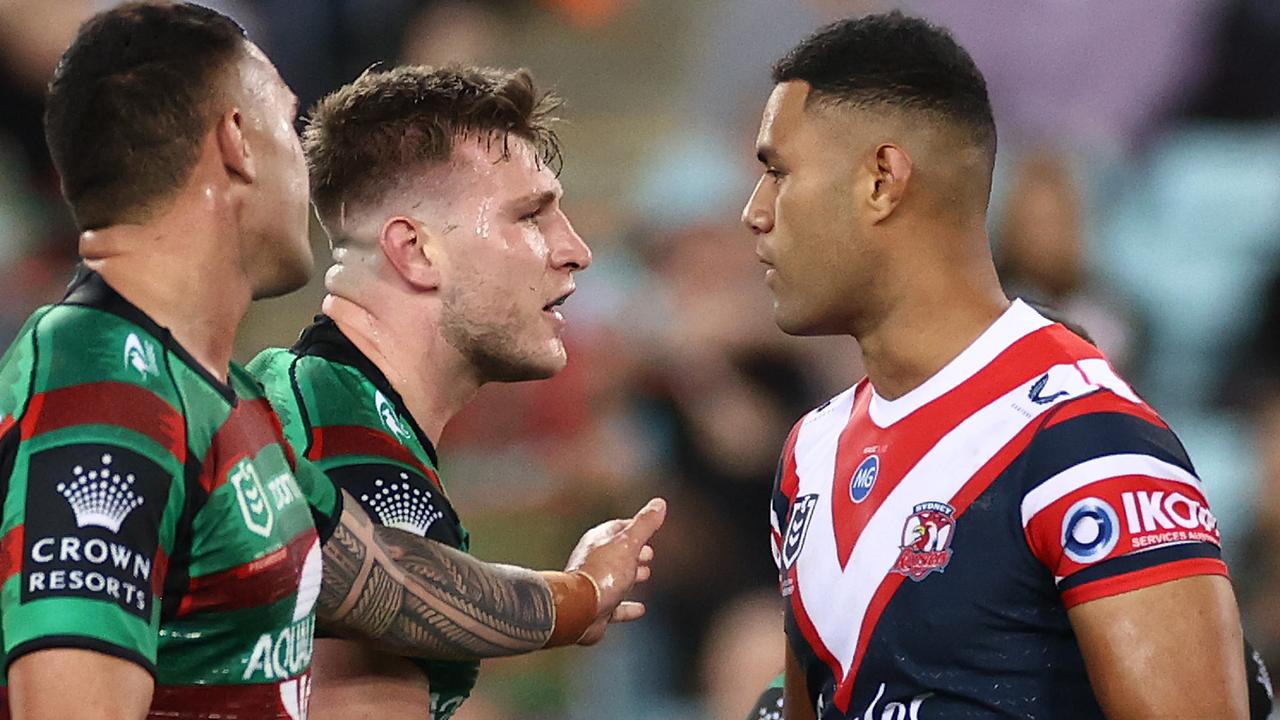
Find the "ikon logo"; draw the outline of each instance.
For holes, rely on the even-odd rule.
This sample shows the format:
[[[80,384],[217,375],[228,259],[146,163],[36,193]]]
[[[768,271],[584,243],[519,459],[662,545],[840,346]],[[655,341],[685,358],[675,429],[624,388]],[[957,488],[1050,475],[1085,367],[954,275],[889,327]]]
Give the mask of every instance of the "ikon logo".
[[[1179,528],[1190,530],[1198,529],[1210,532],[1216,531],[1217,521],[1211,511],[1203,504],[1178,492],[1152,491],[1132,491],[1123,493],[1122,498],[1127,524],[1131,534]]]

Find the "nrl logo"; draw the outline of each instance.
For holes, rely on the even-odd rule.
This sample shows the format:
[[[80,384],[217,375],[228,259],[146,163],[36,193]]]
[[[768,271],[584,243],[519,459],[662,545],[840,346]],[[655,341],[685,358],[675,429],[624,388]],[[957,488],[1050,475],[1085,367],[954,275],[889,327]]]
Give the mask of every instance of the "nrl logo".
[[[818,494],[807,494],[797,498],[792,508],[791,515],[783,545],[782,554],[784,568],[788,569],[794,564],[802,549],[818,498]]]
[[[375,403],[378,414],[384,425],[392,434],[402,439],[408,439],[411,434],[409,430],[401,421],[392,403],[379,391],[375,391]]]
[[[246,527],[251,531],[263,537],[269,537],[273,527],[274,515],[264,488],[252,463],[246,459],[240,461],[233,469],[228,479],[235,489],[238,501]]]
[[[123,351],[125,367],[133,369],[143,376],[159,374],[154,347],[149,343],[144,344],[136,333],[130,333],[126,338]]]

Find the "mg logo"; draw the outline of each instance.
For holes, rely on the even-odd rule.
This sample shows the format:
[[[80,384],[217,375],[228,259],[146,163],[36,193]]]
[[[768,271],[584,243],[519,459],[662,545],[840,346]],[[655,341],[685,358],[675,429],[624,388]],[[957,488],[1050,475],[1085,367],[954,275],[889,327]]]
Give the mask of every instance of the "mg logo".
[[[252,532],[263,537],[269,537],[273,527],[274,515],[265,490],[251,461],[244,458],[232,470],[228,480],[236,490],[238,501],[246,527]]]
[[[874,454],[865,458],[855,471],[850,482],[850,497],[854,503],[862,503],[870,493],[878,476],[879,464],[878,456]]]

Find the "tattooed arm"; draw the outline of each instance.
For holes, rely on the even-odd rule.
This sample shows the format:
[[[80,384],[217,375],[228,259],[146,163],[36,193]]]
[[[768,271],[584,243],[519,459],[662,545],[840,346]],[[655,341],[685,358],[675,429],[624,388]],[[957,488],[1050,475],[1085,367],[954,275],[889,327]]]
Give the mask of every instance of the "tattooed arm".
[[[588,532],[572,555],[566,572],[538,572],[512,566],[486,563],[436,541],[373,523],[354,500],[347,496],[339,525],[324,546],[323,583],[317,606],[318,619],[324,628],[341,636],[370,640],[379,648],[394,654],[444,660],[464,660],[518,654],[549,646],[598,641],[607,623],[637,619],[644,606],[622,601],[635,582],[648,578],[652,549],[645,544],[661,523],[666,510],[660,502],[651,503],[631,520],[606,523]]]

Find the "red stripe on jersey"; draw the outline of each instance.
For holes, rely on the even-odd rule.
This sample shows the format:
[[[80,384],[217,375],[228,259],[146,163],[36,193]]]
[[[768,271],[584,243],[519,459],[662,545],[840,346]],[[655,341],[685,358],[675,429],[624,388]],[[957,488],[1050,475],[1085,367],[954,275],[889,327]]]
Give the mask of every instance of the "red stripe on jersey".
[[[1163,429],[1169,429],[1166,423],[1151,407],[1144,403],[1136,403],[1120,396],[1109,390],[1102,390],[1070,401],[1054,412],[1045,427],[1052,427],[1062,422],[1092,413],[1121,413],[1135,416]]]
[[[311,684],[310,670],[299,677],[276,683],[244,684],[156,685],[147,720],[220,717],[231,718],[251,717],[257,720],[291,720],[295,717],[306,717]],[[299,714],[295,716],[291,710],[286,708],[282,697],[286,692],[294,698],[294,704]]]
[[[282,695],[285,691],[297,696],[297,707],[306,708],[309,700],[310,684],[310,670],[305,675],[286,681],[294,685],[286,690],[283,683],[179,685],[156,685],[146,720],[173,720],[177,718],[228,718],[251,717],[257,720],[292,720],[295,716],[283,704]],[[0,720],[11,720],[7,687],[0,687]],[[305,710],[301,716],[306,717]]]
[[[437,474],[418,460],[407,447],[389,435],[365,426],[326,426],[313,428],[311,446],[306,457],[312,461],[352,455],[360,455],[384,458],[410,466],[424,476],[439,490],[443,491]]]
[[[838,443],[831,506],[835,520],[837,557],[841,567],[845,567],[860,535],[886,498],[916,464],[947,434],[967,418],[1046,370],[1045,356],[1061,355],[1064,340],[1084,344],[1061,325],[1050,325],[1020,338],[960,386],[962,392],[951,391],[920,408],[887,429],[879,430],[880,437],[892,445],[892,452],[882,456],[874,491],[862,502],[857,504],[850,498],[847,486],[857,467],[868,455],[862,451],[868,436],[857,430],[873,427],[866,410],[871,394],[869,390],[856,399],[850,423],[843,429]]]
[[[245,458],[253,458],[264,448],[272,444],[287,447],[278,422],[266,398],[241,400],[235,407],[214,435],[204,459],[200,482],[206,491],[211,493],[226,482],[232,467]]]
[[[185,423],[180,413],[160,397],[136,385],[113,381],[72,386],[36,394],[32,397],[21,423],[23,441],[36,435],[78,425],[98,424],[125,428],[150,438],[167,449],[181,462],[185,462],[186,448]]]
[[[7,416],[0,417],[0,437],[3,437],[15,424],[15,418]]]
[[[4,535],[0,540],[0,586],[21,570],[24,548],[24,525],[17,525]]]
[[[958,522],[968,508],[1027,448],[1040,428],[1040,422],[1032,422],[1025,427],[983,465],[949,502],[954,509],[954,516]],[[857,674],[876,626],[896,592],[906,578],[901,574],[891,572],[881,582],[873,596],[863,620],[859,637],[847,682],[838,686],[833,701],[843,712],[847,712]]]
[[[1024,530],[1024,536],[1033,555],[1055,576],[1064,578],[1105,560],[1144,550],[1190,541],[1220,545],[1220,535],[1215,520],[1205,523],[1198,522],[1213,517],[1203,493],[1192,485],[1149,475],[1125,473],[1101,477],[1060,496],[1029,519]],[[1109,552],[1084,563],[1073,561],[1063,549],[1062,530],[1065,516],[1074,503],[1086,497],[1097,498],[1107,503],[1117,514],[1116,540]],[[1154,503],[1153,507],[1144,508],[1148,517],[1143,517],[1143,503]],[[1190,516],[1185,518],[1173,518],[1180,511]],[[1132,509],[1126,504],[1126,495],[1132,504]],[[1131,511],[1138,516],[1129,518]],[[1144,519],[1152,524],[1143,525]]]
[[[158,547],[153,561],[152,590],[155,595],[160,596],[163,594],[164,583],[167,576],[169,561],[169,557],[163,549]]]
[[[296,593],[306,554],[319,538],[314,529],[308,529],[298,535],[285,546],[258,559],[212,574],[191,578],[186,595],[182,599],[177,614],[180,618],[209,608],[225,611],[258,607],[272,603]]]
[[[1220,575],[1229,578],[1228,569],[1222,560],[1215,558],[1188,558],[1141,569],[1126,574],[1108,577],[1072,588],[1060,594],[1067,609],[1083,603],[1144,588],[1187,577],[1203,575]]]

